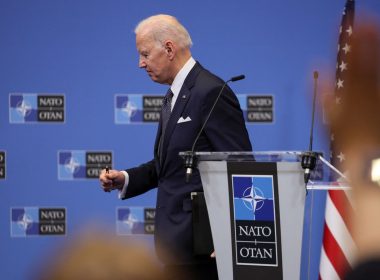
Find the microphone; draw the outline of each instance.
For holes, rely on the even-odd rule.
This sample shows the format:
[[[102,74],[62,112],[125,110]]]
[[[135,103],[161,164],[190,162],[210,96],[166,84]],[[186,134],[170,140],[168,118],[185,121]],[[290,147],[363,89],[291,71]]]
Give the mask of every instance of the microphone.
[[[304,180],[305,184],[307,184],[310,178],[310,171],[314,169],[316,165],[317,155],[318,154],[312,151],[313,145],[313,134],[314,124],[315,112],[315,108],[317,89],[317,82],[319,74],[316,70],[313,74],[314,80],[314,84],[313,101],[311,127],[309,145],[309,150],[302,155],[301,165],[304,170],[305,168],[304,175]]]
[[[241,80],[245,78],[245,75],[240,75],[233,77],[228,81],[226,83],[230,82],[229,81],[233,82]]]
[[[229,80],[225,81],[214,102],[205,120],[194,141],[192,146],[191,151],[189,151],[185,152],[184,159],[184,163],[186,170],[186,182],[187,184],[190,180],[192,175],[193,169],[196,163],[196,160],[194,156],[194,152],[195,146],[208,121],[220,97],[224,89],[229,82],[233,82],[241,80],[245,78],[245,75],[240,75],[230,78]]]

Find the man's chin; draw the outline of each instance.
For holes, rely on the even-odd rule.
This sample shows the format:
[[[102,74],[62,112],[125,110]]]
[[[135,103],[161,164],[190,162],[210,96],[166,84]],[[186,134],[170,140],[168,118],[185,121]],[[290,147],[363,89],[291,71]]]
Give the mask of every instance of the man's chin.
[[[156,82],[157,83],[162,83],[162,82],[157,76],[153,76],[148,74],[152,81]]]

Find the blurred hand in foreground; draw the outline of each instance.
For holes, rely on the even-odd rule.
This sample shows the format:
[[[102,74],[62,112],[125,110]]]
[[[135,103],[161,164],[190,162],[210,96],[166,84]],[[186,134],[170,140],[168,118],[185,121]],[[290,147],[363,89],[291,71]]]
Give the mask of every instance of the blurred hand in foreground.
[[[344,83],[342,98],[338,104],[333,96],[325,96],[325,107],[331,128],[334,132],[335,144],[341,148],[346,156],[343,169],[348,171],[352,188],[355,213],[351,213],[350,218],[353,236],[358,249],[358,255],[359,261],[380,257],[380,221],[379,217],[380,209],[380,187],[369,180],[370,162],[374,156],[380,157],[380,30],[378,25],[373,23],[366,23],[356,26],[353,35],[353,39],[350,52],[348,54],[348,69],[347,77]]]

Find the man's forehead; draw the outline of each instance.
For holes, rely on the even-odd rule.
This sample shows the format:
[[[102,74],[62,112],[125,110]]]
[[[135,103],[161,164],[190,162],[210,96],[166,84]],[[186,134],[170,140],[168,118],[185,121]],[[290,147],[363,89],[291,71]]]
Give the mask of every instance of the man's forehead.
[[[155,39],[152,34],[146,33],[144,34],[136,34],[136,45],[137,49],[141,52],[144,51],[148,51],[159,47],[160,45]]]
[[[144,33],[140,33],[136,34],[136,42],[137,44],[141,43],[146,44],[150,44],[154,43],[154,39],[152,34],[147,32],[142,32]]]
[[[146,54],[151,53],[154,47],[154,45],[141,43],[140,44],[136,44],[136,46],[138,53],[142,54]]]
[[[145,26],[139,30],[137,34],[136,32],[136,37],[147,39],[152,39],[153,37],[153,32],[152,28],[149,27],[151,26]]]

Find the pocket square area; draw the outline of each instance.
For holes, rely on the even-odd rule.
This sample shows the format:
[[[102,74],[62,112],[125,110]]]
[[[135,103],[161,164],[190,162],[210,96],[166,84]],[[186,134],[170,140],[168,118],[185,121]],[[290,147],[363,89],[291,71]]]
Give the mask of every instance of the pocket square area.
[[[191,121],[191,119],[189,116],[185,118],[181,117],[178,119],[177,123],[182,123]]]

